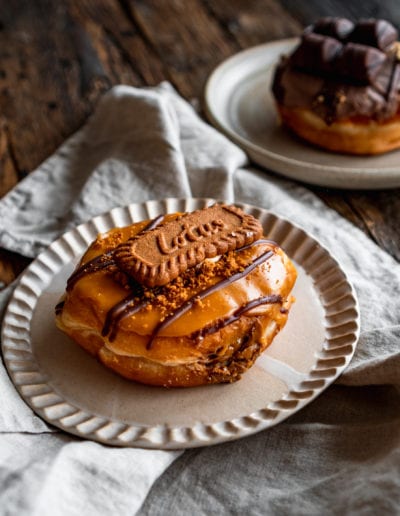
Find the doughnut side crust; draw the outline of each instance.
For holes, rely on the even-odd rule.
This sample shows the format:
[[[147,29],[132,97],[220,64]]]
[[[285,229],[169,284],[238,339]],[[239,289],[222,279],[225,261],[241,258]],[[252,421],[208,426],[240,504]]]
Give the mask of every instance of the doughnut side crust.
[[[275,336],[285,325],[293,298],[291,293],[297,274],[295,267],[283,250],[273,242],[261,239],[257,245],[247,247],[242,253],[245,261],[239,267],[258,261],[246,274],[237,276],[234,281],[228,281],[232,272],[227,273],[228,262],[217,260],[203,264],[206,269],[218,270],[217,275],[205,276],[207,282],[200,289],[212,286],[215,279],[225,285],[213,290],[205,297],[190,304],[190,310],[181,313],[166,326],[158,329],[161,322],[182,305],[181,290],[195,288],[183,282],[172,285],[173,306],[164,314],[162,300],[158,306],[158,295],[149,299],[145,294],[152,294],[151,288],[141,294],[135,301],[139,309],[119,319],[117,311],[115,331],[106,330],[109,313],[131,292],[132,287],[121,281],[120,274],[115,272],[115,265],[97,261],[89,273],[79,274],[98,257],[108,256],[110,248],[125,240],[142,228],[143,224],[133,225],[126,229],[116,228],[98,237],[85,254],[78,266],[76,280],[70,282],[63,298],[56,308],[57,327],[110,369],[124,377],[144,384],[169,387],[189,387],[217,383],[228,383],[236,381],[252,366],[257,358],[270,344]],[[202,268],[191,268],[189,279],[201,275]]]
[[[278,104],[278,110],[283,124],[303,139],[319,147],[336,152],[359,155],[376,155],[400,148],[400,113],[385,122],[367,121],[360,121],[349,119],[336,121],[329,125],[311,110],[302,108],[289,108]]]
[[[165,363],[140,356],[130,355],[122,351],[117,344],[111,343],[96,330],[84,327],[73,319],[69,319],[67,324],[57,316],[57,326],[88,352],[96,357],[107,367],[124,377],[144,384],[167,387],[193,387],[201,385],[220,383],[231,383],[240,379],[243,373],[251,367],[259,356],[271,343],[276,335],[285,324],[287,317],[287,313],[277,321],[267,316],[256,316],[250,317],[242,316],[239,320],[211,335],[206,336],[202,344],[203,354],[198,359],[186,361],[185,357],[173,364]],[[170,337],[160,337],[154,340],[154,346],[180,345],[178,341],[189,341],[189,337],[174,338]],[[128,337],[133,340],[141,336],[132,334]],[[290,301],[286,303],[285,309],[289,311]]]

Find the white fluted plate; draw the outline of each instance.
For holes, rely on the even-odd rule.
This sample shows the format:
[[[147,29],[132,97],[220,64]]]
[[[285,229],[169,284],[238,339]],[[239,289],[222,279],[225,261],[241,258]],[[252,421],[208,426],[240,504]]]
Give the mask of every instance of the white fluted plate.
[[[374,189],[400,187],[400,150],[394,151],[378,156],[354,156],[326,151],[313,146],[295,137],[280,125],[271,90],[273,74],[281,55],[290,53],[299,40],[295,37],[271,42],[242,51],[222,62],[213,72],[208,79],[205,90],[205,106],[207,115],[211,122],[237,144],[244,149],[252,160],[259,165],[290,178],[317,185],[346,189]]]
[[[65,288],[66,281],[83,253],[97,234],[116,226],[123,226],[167,212],[192,211],[214,203],[213,199],[169,199],[162,201],[153,201],[117,208],[73,229],[56,241],[27,268],[14,292],[5,315],[2,332],[3,355],[10,377],[24,400],[43,419],[61,429],[76,435],[112,445],[167,449],[176,449],[209,445],[240,438],[276,425],[308,404],[341,374],[352,358],[359,334],[358,304],[353,288],[335,259],[313,238],[301,229],[265,210],[247,205],[238,205],[260,219],[267,236],[280,244],[297,265],[299,276],[294,291],[296,298],[286,326],[255,364],[238,383],[182,389],[150,387],[126,380],[107,369],[56,328],[54,321],[54,308]]]

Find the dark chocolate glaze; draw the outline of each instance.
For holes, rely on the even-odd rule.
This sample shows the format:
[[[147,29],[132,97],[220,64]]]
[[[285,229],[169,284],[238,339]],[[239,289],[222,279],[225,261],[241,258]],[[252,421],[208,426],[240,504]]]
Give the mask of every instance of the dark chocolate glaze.
[[[167,317],[162,322],[157,325],[148,342],[146,348],[150,349],[154,340],[160,332],[192,308],[195,302],[202,299],[216,291],[244,277],[254,270],[255,268],[263,263],[271,257],[275,253],[271,250],[268,250],[255,259],[246,267],[241,271],[236,273],[229,277],[222,280],[198,293],[194,296],[185,302],[174,312]],[[250,245],[252,246],[261,242],[257,241]]]
[[[282,59],[275,72],[272,89],[274,96],[279,104],[289,108],[303,108],[312,110],[329,124],[337,120],[359,116],[380,121],[384,121],[392,117],[398,112],[400,100],[400,66],[393,46],[399,33],[390,23],[383,20],[362,20],[356,24],[342,18],[323,18],[304,31],[301,42],[291,55]]]
[[[201,339],[208,335],[216,332],[232,323],[236,321],[245,313],[256,307],[266,304],[273,304],[282,302],[282,296],[273,294],[271,295],[263,296],[256,299],[252,300],[246,304],[238,308],[234,313],[227,317],[219,320],[212,324],[201,329],[197,331],[192,334],[192,338],[195,340]]]

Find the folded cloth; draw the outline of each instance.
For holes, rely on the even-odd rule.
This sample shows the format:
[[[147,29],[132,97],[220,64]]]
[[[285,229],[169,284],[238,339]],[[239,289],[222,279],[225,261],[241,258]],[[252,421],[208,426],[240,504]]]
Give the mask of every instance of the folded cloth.
[[[52,156],[0,201],[0,246],[33,257],[67,229],[113,207],[146,200],[170,197],[209,197],[259,205],[292,220],[319,238],[337,257],[356,288],[361,308],[361,338],[353,361],[339,380],[310,405],[283,423],[271,429],[241,440],[185,453],[112,448],[96,443],[84,441],[51,428],[33,413],[18,396],[2,365],[0,371],[0,514],[78,515],[83,514],[267,514],[334,514],[341,513],[394,514],[400,503],[400,352],[400,266],[356,228],[327,207],[303,186],[250,167],[243,152],[198,117],[192,107],[179,97],[167,83],[156,88],[146,90],[117,85],[103,97],[91,119]],[[0,309],[4,307],[12,286],[0,294]]]

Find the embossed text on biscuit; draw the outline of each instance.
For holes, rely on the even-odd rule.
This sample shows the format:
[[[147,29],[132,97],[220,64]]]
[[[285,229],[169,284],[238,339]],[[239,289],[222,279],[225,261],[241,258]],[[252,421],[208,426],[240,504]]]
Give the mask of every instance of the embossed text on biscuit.
[[[114,253],[114,257],[121,269],[136,280],[150,287],[163,285],[174,279],[181,273],[188,268],[196,265],[206,258],[211,258],[251,243],[261,236],[262,232],[261,224],[253,217],[245,213],[237,207],[224,205],[215,205],[208,208],[183,215],[175,220],[163,224],[152,230],[131,239],[117,248]]]

